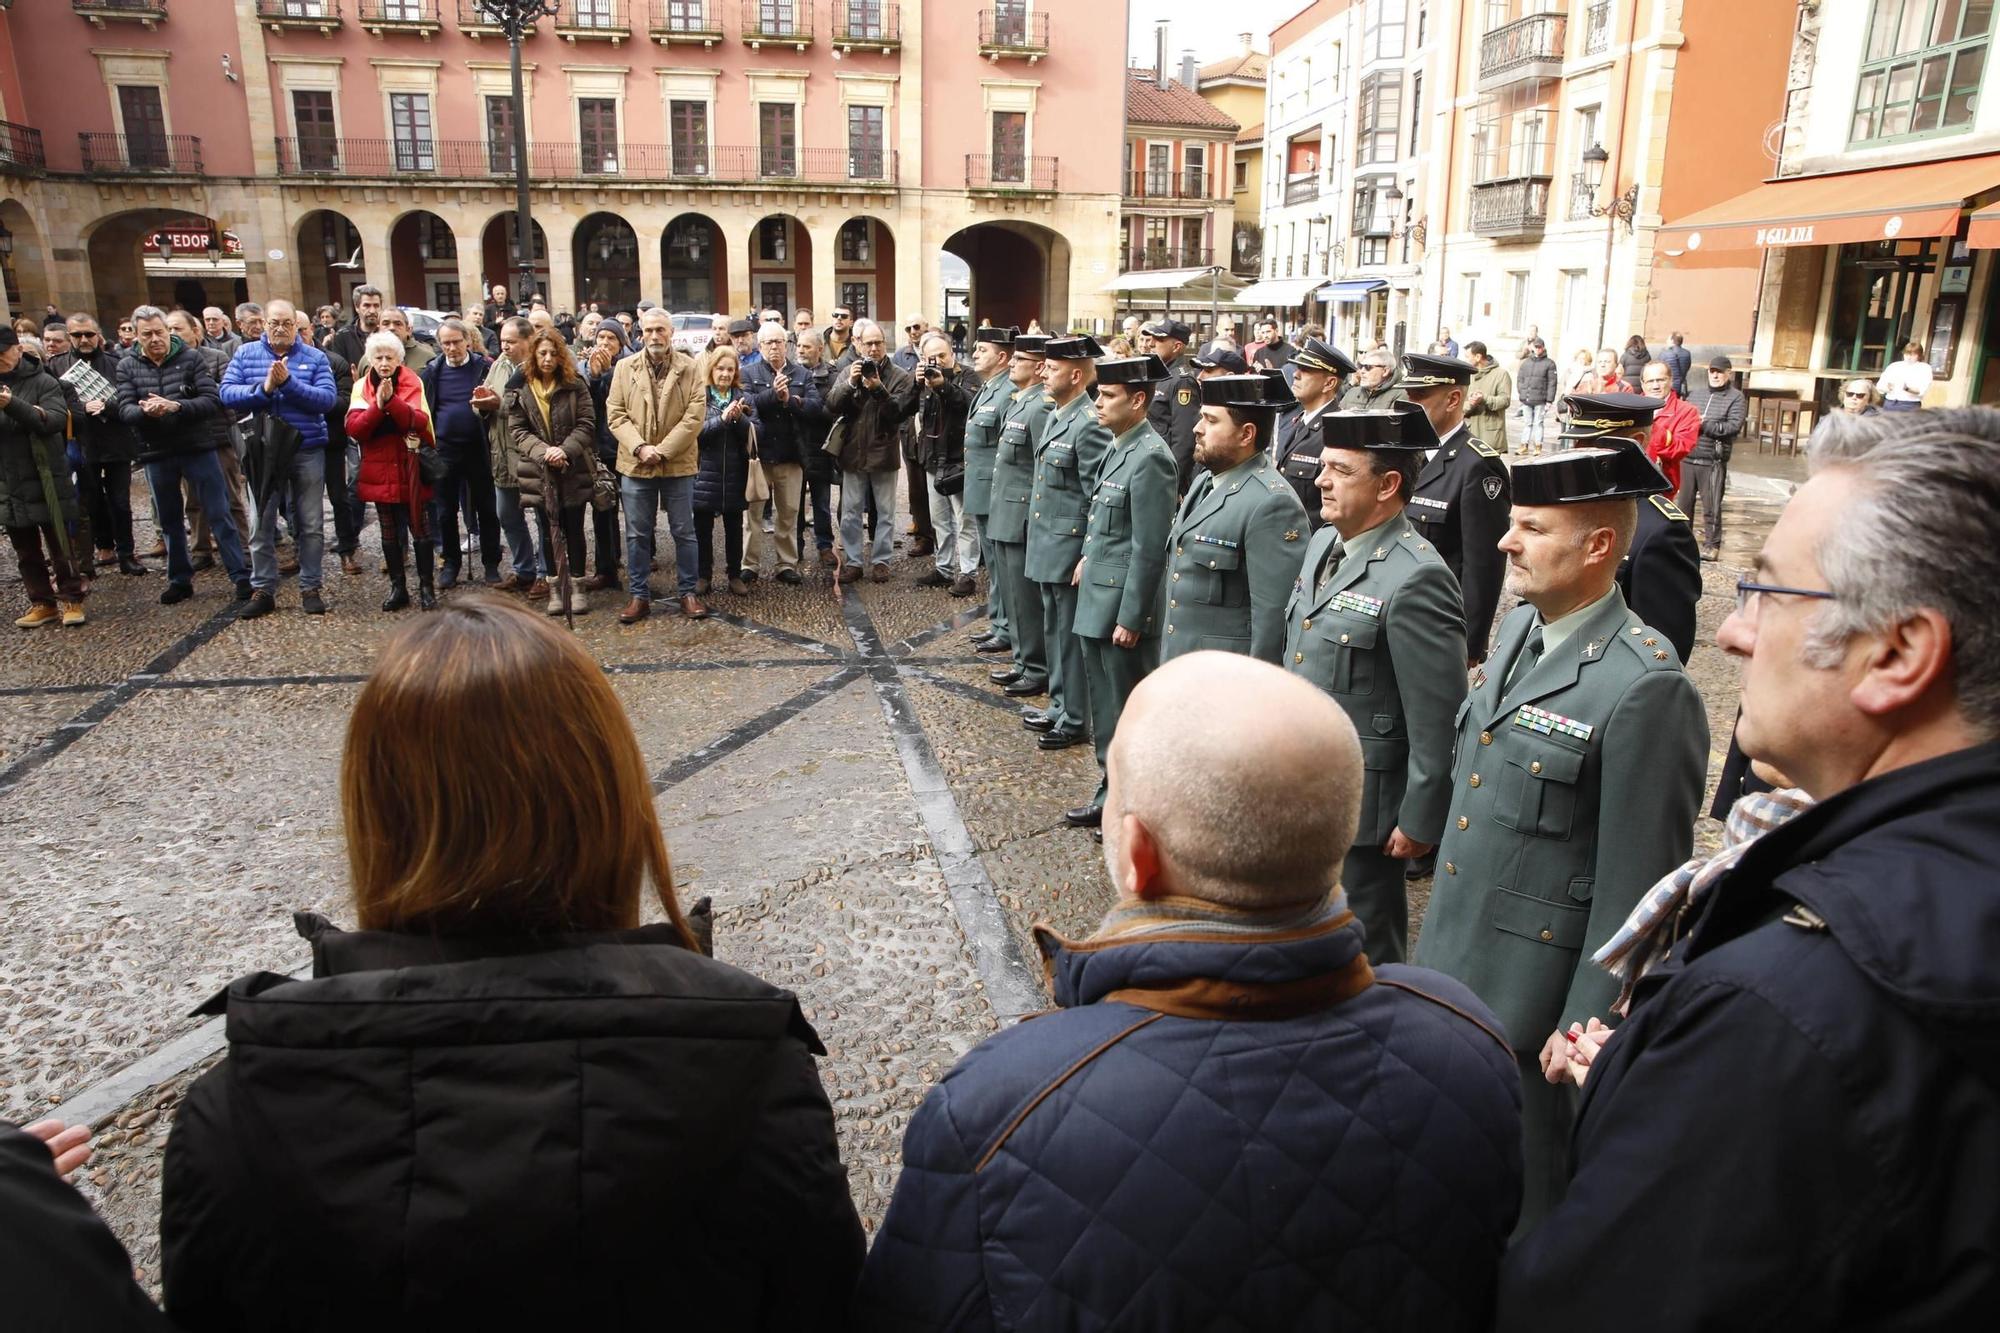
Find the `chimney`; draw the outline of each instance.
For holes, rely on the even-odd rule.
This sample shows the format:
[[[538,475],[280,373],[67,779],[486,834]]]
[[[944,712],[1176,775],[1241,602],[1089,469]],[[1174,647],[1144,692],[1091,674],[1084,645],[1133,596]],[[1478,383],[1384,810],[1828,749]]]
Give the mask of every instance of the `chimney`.
[[[1239,34],[1242,53],[1246,55],[1253,52],[1253,34],[1249,32],[1244,32]]]
[[[1195,55],[1192,49],[1183,49],[1180,67],[1180,80],[1190,90],[1196,89],[1197,83],[1197,67]]]
[[[1170,83],[1167,60],[1169,37],[1169,23],[1165,20],[1161,20],[1156,23],[1156,42],[1155,83],[1160,90],[1166,90]]]

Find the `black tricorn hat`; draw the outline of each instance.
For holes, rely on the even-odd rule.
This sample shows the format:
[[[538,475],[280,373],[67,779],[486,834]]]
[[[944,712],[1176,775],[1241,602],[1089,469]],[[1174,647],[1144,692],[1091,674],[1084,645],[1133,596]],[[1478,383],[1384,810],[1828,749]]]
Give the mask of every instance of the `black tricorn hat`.
[[[1213,369],[1220,368],[1231,374],[1249,374],[1248,364],[1238,352],[1226,348],[1220,349],[1212,349],[1205,356],[1197,354],[1191,358],[1193,364],[1199,369]]]
[[[1423,439],[1413,442],[1406,438],[1406,413],[1383,409],[1338,411],[1323,414],[1318,420],[1323,448],[1348,449],[1402,453],[1419,452],[1429,447],[1428,440]]]
[[[1656,412],[1664,406],[1664,400],[1631,393],[1604,393],[1600,394],[1571,394],[1564,397],[1562,404],[1565,414],[1560,439],[1588,440],[1622,431],[1649,427]]]
[[[1050,338],[1043,353],[1050,360],[1093,360],[1105,356],[1104,349],[1088,334]]]
[[[1626,442],[1620,447],[1587,446],[1516,462],[1512,469],[1512,503],[1524,506],[1546,506],[1639,497],[1667,493],[1671,488],[1664,477],[1636,445]]]
[[[1097,363],[1097,380],[1100,385],[1146,385],[1162,383],[1169,378],[1169,372],[1161,358],[1154,353],[1136,357],[1100,359]]]
[[[1250,374],[1214,376],[1200,381],[1201,405],[1251,410],[1276,410],[1293,405],[1296,400],[1280,375],[1252,373]]]
[[[1470,363],[1458,358],[1410,352],[1402,356],[1402,383],[1405,388],[1423,388],[1453,385],[1469,385],[1474,370]]]
[[[1048,336],[1039,334],[1017,334],[1012,341],[1012,350],[1018,354],[1026,354],[1039,357],[1044,356],[1047,346],[1051,340]]]
[[[1011,346],[1016,336],[1016,330],[1011,328],[983,326],[977,329],[973,337],[974,342],[984,342],[1004,347]]]

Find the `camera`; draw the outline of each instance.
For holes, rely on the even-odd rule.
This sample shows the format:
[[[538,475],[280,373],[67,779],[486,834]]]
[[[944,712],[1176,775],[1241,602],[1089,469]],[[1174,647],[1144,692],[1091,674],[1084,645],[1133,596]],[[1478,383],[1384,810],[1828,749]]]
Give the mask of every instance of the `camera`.
[[[863,358],[858,361],[863,378],[879,378],[881,370],[880,362],[870,358]]]
[[[936,356],[927,357],[924,364],[927,370],[937,370],[941,368],[941,359]]]

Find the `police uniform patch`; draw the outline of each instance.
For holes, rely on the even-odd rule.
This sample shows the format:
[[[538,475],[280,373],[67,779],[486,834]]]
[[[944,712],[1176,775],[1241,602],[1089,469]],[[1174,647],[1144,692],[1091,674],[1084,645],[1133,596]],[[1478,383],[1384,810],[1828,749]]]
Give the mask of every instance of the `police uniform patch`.
[[[1501,479],[1496,477],[1487,477],[1482,484],[1482,489],[1489,500],[1497,500],[1503,488],[1503,483]]]
[[[1484,457],[1495,458],[1500,456],[1495,449],[1475,438],[1470,438],[1467,442],[1468,447],[1477,454]]]
[[[1655,495],[1648,497],[1653,506],[1668,520],[1690,522],[1688,515],[1663,495]]]
[[[1544,735],[1560,734],[1580,740],[1587,741],[1594,732],[1594,725],[1576,721],[1559,714],[1524,705],[1517,712],[1514,718],[1514,725]]]
[[[1177,391],[1176,402],[1181,407],[1186,407],[1194,403],[1195,393],[1194,388],[1184,385]]]

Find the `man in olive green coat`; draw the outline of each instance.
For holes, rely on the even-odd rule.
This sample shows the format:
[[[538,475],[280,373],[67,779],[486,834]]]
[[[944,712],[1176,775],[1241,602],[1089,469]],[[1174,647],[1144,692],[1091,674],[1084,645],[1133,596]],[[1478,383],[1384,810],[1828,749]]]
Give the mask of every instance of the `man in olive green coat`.
[[[1070,825],[1095,827],[1101,824],[1107,753],[1127,699],[1158,658],[1157,596],[1177,500],[1178,468],[1169,445],[1148,422],[1148,410],[1155,386],[1169,378],[1167,368],[1157,355],[1098,361],[1097,421],[1113,438],[1093,492],[1081,557],[1072,576],[1078,592],[1073,632],[1082,648],[1100,783],[1087,805],[1064,812]]]
[[[1112,434],[1097,422],[1088,392],[1102,348],[1088,335],[1053,339],[1047,344],[1045,380],[1052,405],[1036,442],[1036,466],[1028,520],[1025,571],[1039,593],[1049,666],[1049,707],[1024,716],[1022,725],[1041,733],[1037,747],[1048,752],[1083,743],[1089,736],[1088,690],[1081,645],[1073,631],[1077,597],[1074,572],[1081,554],[1089,504]]]
[[[1181,506],[1170,534],[1164,597],[1162,660],[1204,649],[1238,652],[1279,664],[1284,646],[1286,604],[1299,571],[1308,523],[1301,503],[1267,455],[1278,410],[1294,401],[1281,376],[1247,374],[1210,377],[1200,382],[1201,415],[1196,430],[1195,462],[1201,469]]]
[[[977,522],[982,558],[989,571],[988,626],[974,641],[976,650],[985,654],[1011,651],[1012,644],[1004,599],[1004,586],[994,557],[990,519],[1000,428],[1011,390],[1008,369],[1014,330],[1006,328],[982,327],[976,331],[972,352],[972,367],[983,383],[967,414],[964,442],[965,459],[964,508]]]
[[[1509,373],[1489,353],[1484,342],[1474,341],[1466,343],[1467,356],[1474,368],[1465,399],[1466,423],[1471,436],[1500,455],[1508,453],[1507,412],[1513,397],[1513,385]]]
[[[1343,863],[1342,882],[1354,911],[1365,927],[1368,957],[1376,964],[1404,962],[1407,938],[1406,861],[1432,851],[1442,835],[1452,794],[1451,771],[1455,714],[1467,691],[1461,656],[1464,628],[1459,588],[1441,557],[1404,514],[1425,454],[1436,441],[1420,408],[1405,402],[1397,412],[1338,412],[1319,418],[1321,468],[1316,483],[1326,524],[1311,540],[1287,611],[1286,668],[1326,690],[1348,714],[1360,738],[1367,777],[1356,838]]]
[[[1655,883],[1687,860],[1705,773],[1709,737],[1703,703],[1664,637],[1631,614],[1615,586],[1616,571],[1636,529],[1638,497],[1665,492],[1665,479],[1637,450],[1583,448],[1516,463],[1510,527],[1499,548],[1508,556],[1507,587],[1525,602],[1502,622],[1491,657],[1476,672],[1458,718],[1452,807],[1437,855],[1438,870],[1415,961],[1463,980],[1500,1018],[1522,1068],[1526,1165],[1521,1230],[1530,1227],[1561,1197],[1571,1108],[1568,1088],[1552,1088],[1542,1076],[1543,1050],[1592,1017],[1610,1021],[1618,983],[1590,960]]]
[[[1043,694],[1048,686],[1049,664],[1042,621],[1039,591],[1026,575],[1026,547],[1036,443],[1050,405],[1042,380],[1047,336],[1022,334],[1013,339],[1008,381],[1014,386],[1003,410],[995,463],[988,527],[994,546],[994,579],[1004,584],[1003,601],[1008,610],[1013,653],[1010,665],[990,671],[988,676],[1010,696],[1025,698]]]

